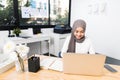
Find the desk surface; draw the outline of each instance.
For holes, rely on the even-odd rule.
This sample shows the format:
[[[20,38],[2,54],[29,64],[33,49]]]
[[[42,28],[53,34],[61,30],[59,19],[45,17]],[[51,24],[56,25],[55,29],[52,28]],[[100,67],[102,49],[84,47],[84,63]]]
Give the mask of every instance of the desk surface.
[[[12,37],[8,39],[15,41],[14,42],[19,44],[22,43],[31,43],[36,42],[43,41],[47,40],[50,41],[50,36],[42,34],[37,34],[39,35],[35,35],[31,36],[28,38],[15,37]]]
[[[62,72],[52,70],[48,70],[42,69],[44,70],[39,70],[39,71],[35,73],[31,72],[27,72],[29,71],[27,70],[26,71],[22,73],[16,72],[15,67],[14,67],[6,72],[5,72],[1,74],[0,75],[0,80],[10,80],[8,79],[13,80],[120,80],[120,66],[112,65],[110,65],[119,71],[116,73],[112,73],[105,69],[104,68],[105,74],[106,75],[100,76],[90,76],[76,75],[65,74]],[[27,66],[25,67],[27,68]]]

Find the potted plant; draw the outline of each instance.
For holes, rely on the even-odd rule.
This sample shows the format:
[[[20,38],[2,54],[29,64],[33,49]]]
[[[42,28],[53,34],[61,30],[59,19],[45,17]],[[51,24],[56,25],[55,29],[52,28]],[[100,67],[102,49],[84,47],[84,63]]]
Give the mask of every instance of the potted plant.
[[[13,34],[14,34],[18,37],[21,32],[20,28],[16,27],[18,28],[14,28],[13,30]]]

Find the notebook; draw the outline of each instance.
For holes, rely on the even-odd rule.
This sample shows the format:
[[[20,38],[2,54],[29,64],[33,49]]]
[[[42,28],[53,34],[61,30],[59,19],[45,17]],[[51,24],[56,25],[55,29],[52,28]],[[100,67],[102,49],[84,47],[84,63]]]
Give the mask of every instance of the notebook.
[[[97,54],[84,54],[70,53],[67,53],[63,54],[63,71],[64,73],[75,74],[90,75],[103,75],[104,73],[103,72],[106,56],[105,55]]]

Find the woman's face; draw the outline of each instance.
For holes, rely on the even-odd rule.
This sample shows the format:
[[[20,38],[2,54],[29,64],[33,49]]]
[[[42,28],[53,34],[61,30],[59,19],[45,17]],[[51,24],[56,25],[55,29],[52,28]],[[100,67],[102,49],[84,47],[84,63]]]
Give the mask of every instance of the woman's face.
[[[85,34],[84,29],[81,27],[80,27],[76,28],[76,30],[74,31],[74,35],[76,38],[77,39],[81,39]]]

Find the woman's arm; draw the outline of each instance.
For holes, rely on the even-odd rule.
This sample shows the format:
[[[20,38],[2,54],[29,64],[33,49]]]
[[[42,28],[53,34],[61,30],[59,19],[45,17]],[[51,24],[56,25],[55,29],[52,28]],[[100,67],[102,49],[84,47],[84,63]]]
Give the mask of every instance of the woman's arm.
[[[61,50],[61,55],[59,56],[63,57],[63,53],[66,53],[67,52],[70,39],[70,36],[68,36],[65,41]]]
[[[93,45],[90,39],[90,43],[89,52],[91,54],[95,54],[95,49],[94,51]]]

